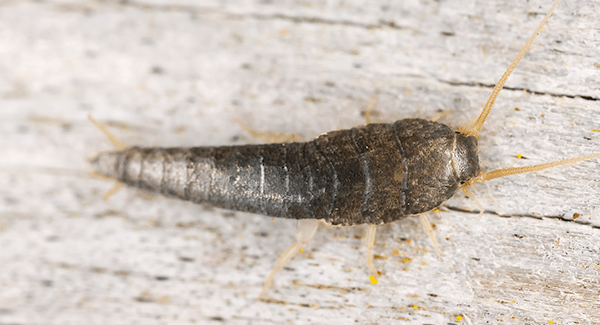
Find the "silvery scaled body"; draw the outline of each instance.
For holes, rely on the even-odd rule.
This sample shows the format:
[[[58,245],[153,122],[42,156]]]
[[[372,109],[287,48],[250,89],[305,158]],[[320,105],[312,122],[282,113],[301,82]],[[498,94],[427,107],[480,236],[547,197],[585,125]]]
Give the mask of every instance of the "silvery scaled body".
[[[438,206],[453,196],[461,183],[479,175],[478,147],[477,138],[452,131],[447,125],[420,119],[404,119],[391,124],[371,124],[351,129],[328,132],[308,142],[255,145],[185,148],[131,148],[124,151],[102,153],[92,162],[96,171],[132,186],[198,203],[204,203],[220,208],[257,213],[275,217],[298,219],[322,219],[333,225],[348,226],[359,224],[379,224],[393,222],[409,215],[424,213]]]

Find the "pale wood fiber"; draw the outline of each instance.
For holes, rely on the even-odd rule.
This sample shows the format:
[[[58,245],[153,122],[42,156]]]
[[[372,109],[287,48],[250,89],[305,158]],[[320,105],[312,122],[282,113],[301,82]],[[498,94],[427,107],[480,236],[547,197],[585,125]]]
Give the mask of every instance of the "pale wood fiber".
[[[486,101],[492,87],[551,5],[550,1],[206,1],[13,1],[0,2],[0,324],[261,324],[302,323],[325,324],[371,323],[444,324],[476,324],[593,324],[600,319],[600,215],[599,161],[480,184],[474,192],[489,213],[475,226],[475,206],[459,193],[440,214],[430,216],[444,255],[441,259],[415,217],[378,230],[375,266],[384,273],[376,286],[369,285],[364,243],[357,238],[365,228],[321,230],[306,250],[277,275],[269,297],[284,304],[257,302],[261,286],[278,256],[294,238],[294,223],[245,214],[217,211],[124,188],[105,203],[100,196],[111,187],[110,182],[89,178],[86,157],[111,148],[104,136],[87,121],[88,113],[107,125],[128,145],[155,146],[227,145],[257,142],[233,121],[239,118],[257,131],[286,132],[310,138],[323,132],[365,123],[362,114],[373,94],[377,99],[372,117],[377,122],[412,117],[431,118],[443,110],[453,110],[439,121],[456,127],[473,119]],[[600,61],[599,2],[570,0],[561,2],[545,30],[509,80],[480,136],[483,170],[536,163],[600,151]]]

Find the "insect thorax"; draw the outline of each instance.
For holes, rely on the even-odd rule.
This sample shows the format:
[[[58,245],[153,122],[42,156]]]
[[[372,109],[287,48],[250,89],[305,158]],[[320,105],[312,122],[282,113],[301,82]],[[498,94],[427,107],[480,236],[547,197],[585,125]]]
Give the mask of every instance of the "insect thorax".
[[[454,169],[456,172],[459,180],[461,184],[473,178],[477,177],[480,173],[480,169],[478,153],[478,140],[473,136],[464,134],[457,132],[456,135],[456,139],[452,149],[452,161]]]

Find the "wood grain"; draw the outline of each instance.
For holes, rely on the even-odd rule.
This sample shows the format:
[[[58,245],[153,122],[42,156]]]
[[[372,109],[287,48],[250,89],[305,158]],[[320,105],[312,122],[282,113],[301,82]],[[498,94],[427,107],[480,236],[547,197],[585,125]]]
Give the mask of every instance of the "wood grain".
[[[295,224],[254,215],[214,210],[125,188],[105,202],[100,198],[111,186],[109,182],[90,177],[86,159],[99,151],[112,149],[104,136],[87,121],[88,113],[105,124],[126,144],[145,146],[196,146],[259,143],[234,122],[239,119],[258,131],[294,133],[310,139],[325,131],[362,124],[369,98],[377,96],[372,119],[386,122],[409,117],[431,118],[445,109],[452,112],[439,120],[455,128],[477,116],[497,80],[551,5],[550,1],[299,1],[280,3],[272,1],[61,1],[39,2],[13,0],[0,3],[0,198],[0,324],[129,324],[133,323],[260,324],[279,323],[344,324],[350,323],[464,324],[593,324],[600,319],[599,303],[600,249],[600,193],[597,161],[525,175],[499,179],[480,185],[473,191],[488,213],[475,225],[476,207],[460,193],[446,203],[440,214],[430,216],[444,255],[440,258],[415,217],[378,229],[375,266],[384,273],[375,286],[369,284],[362,228],[321,230],[308,248],[276,276],[270,304],[256,300],[263,282],[279,254],[293,241]],[[563,1],[508,82],[480,135],[482,169],[487,170],[538,163],[600,151],[600,61],[599,4],[594,1]]]

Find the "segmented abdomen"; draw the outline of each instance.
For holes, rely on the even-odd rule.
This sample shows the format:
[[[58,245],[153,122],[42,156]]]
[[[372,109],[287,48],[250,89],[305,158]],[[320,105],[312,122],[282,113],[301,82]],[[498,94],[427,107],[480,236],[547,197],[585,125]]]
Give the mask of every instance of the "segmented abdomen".
[[[363,127],[326,133],[309,142],[280,144],[187,148],[131,148],[125,151],[100,154],[93,163],[97,171],[130,185],[200,203],[207,203],[221,208],[258,213],[271,216],[297,219],[308,218],[324,219],[329,223],[346,226],[365,223],[376,224],[391,222],[408,215],[425,212],[437,206],[452,196],[459,186],[451,164],[451,155],[454,133],[446,125],[417,119],[407,119],[391,124],[371,124]]]

